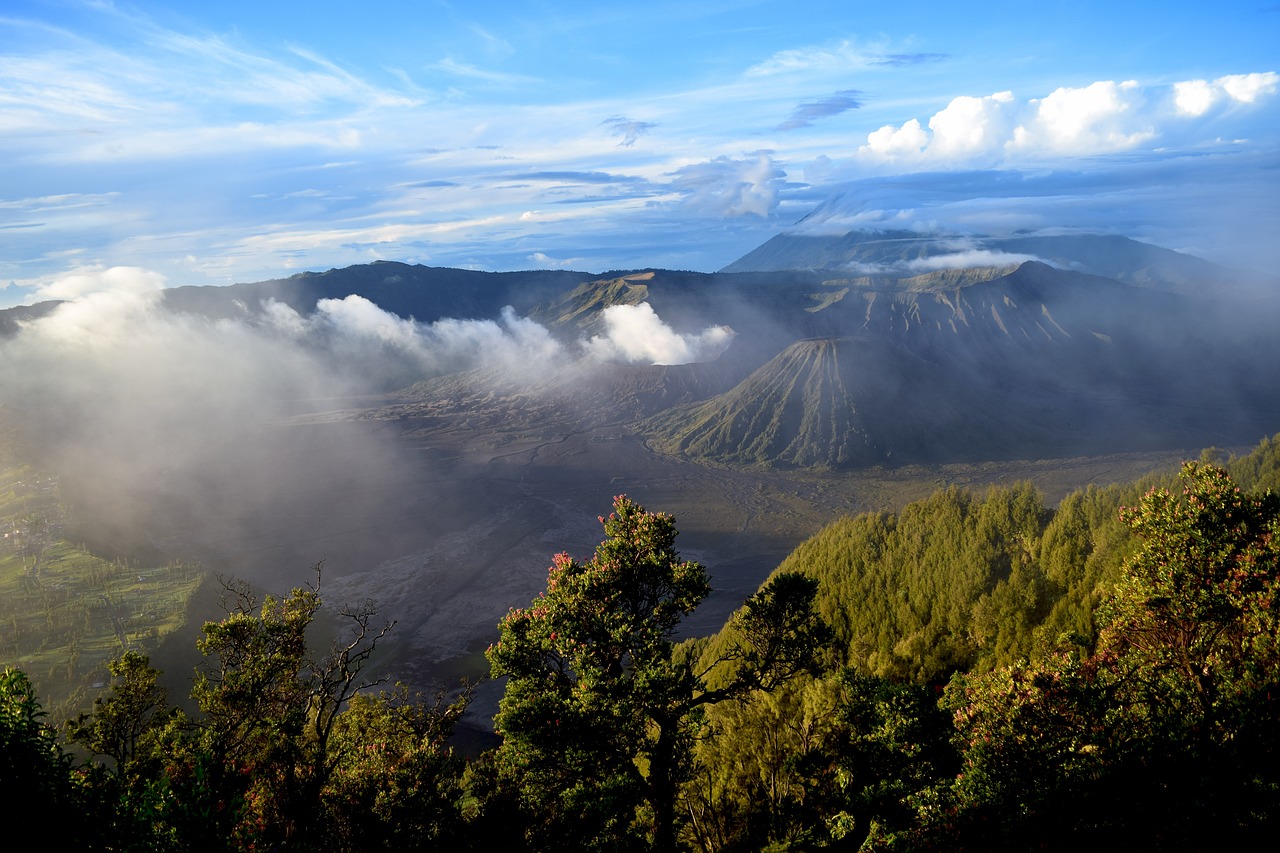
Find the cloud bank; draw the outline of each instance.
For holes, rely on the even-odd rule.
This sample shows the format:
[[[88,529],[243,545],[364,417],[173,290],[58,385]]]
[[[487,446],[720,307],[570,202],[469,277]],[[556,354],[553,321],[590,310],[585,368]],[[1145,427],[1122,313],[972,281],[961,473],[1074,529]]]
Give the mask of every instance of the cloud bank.
[[[1048,158],[1111,154],[1160,143],[1188,144],[1195,129],[1188,121],[1254,104],[1275,94],[1280,78],[1275,72],[1224,76],[1213,81],[1189,80],[1166,87],[1147,87],[1134,80],[1096,82],[1084,87],[1060,87],[1041,98],[1018,99],[1011,90],[980,97],[959,96],[923,122],[914,117],[898,125],[885,125],[870,133],[856,152],[861,161],[912,165],[1033,162]]]

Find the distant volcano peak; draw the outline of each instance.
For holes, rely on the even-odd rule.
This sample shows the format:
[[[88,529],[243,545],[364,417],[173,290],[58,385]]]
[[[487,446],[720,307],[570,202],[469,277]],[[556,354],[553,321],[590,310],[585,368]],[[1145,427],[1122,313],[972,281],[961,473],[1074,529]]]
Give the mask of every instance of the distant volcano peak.
[[[1228,269],[1196,257],[1118,235],[1106,234],[1045,234],[1023,233],[1006,236],[963,235],[954,233],[924,233],[908,231],[856,230],[837,235],[799,232],[779,234],[724,268],[723,272],[819,271],[832,277],[848,278],[875,276],[903,279],[941,270],[966,270],[980,268],[1011,268],[1029,260],[1058,268],[1102,276],[1135,286],[1182,293],[1236,287],[1245,279],[1257,280],[1257,276]]]

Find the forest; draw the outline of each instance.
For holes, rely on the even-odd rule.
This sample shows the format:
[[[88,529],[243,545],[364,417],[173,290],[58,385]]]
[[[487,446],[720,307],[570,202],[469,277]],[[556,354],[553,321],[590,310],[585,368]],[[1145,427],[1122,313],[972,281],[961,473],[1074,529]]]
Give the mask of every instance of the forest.
[[[393,625],[370,604],[334,605],[323,594],[323,569],[286,597],[264,596],[240,581],[222,581],[224,618],[204,624],[198,644],[202,659],[190,698],[168,696],[147,656],[128,651],[110,663],[111,683],[89,710],[68,721],[49,720],[27,674],[11,667],[0,674],[0,803],[52,848],[116,850],[416,849],[665,851],[1255,848],[1274,836],[1280,806],[1280,435],[1238,458],[1211,450],[1168,476],[1072,493],[1051,508],[1027,482],[976,494],[950,487],[900,509],[840,519],[799,546],[713,637],[683,637],[680,624],[712,590],[707,568],[678,554],[676,519],[617,496],[590,559],[554,556],[542,594],[503,617],[487,654],[493,679],[505,679],[493,749],[464,751],[449,738],[472,688],[424,697],[375,678],[370,662]]]

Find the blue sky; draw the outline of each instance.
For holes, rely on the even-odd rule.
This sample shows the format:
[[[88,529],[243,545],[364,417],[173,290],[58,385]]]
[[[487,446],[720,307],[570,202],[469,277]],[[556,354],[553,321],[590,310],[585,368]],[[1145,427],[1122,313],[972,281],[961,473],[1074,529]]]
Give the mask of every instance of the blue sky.
[[[590,2],[103,2],[7,0],[0,16],[0,306],[119,287],[248,281],[381,259],[496,270],[562,267],[593,271],[646,267],[715,270],[781,231],[890,227],[984,231],[1078,229],[1121,232],[1237,266],[1280,267],[1280,3],[996,2],[985,3],[653,2],[643,5]]]

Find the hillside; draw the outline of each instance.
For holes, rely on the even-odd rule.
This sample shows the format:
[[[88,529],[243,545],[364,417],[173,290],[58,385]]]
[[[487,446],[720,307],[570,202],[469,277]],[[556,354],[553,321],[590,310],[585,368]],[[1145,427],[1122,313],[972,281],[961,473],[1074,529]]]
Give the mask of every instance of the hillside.
[[[640,427],[657,450],[727,464],[780,464],[798,467],[858,467],[880,465],[899,459],[918,461],[969,458],[994,458],[1007,449],[983,442],[981,437],[998,435],[1007,442],[1009,430],[995,431],[997,398],[967,393],[941,369],[895,344],[859,338],[820,338],[797,341],[730,390],[705,401],[669,409]]]

